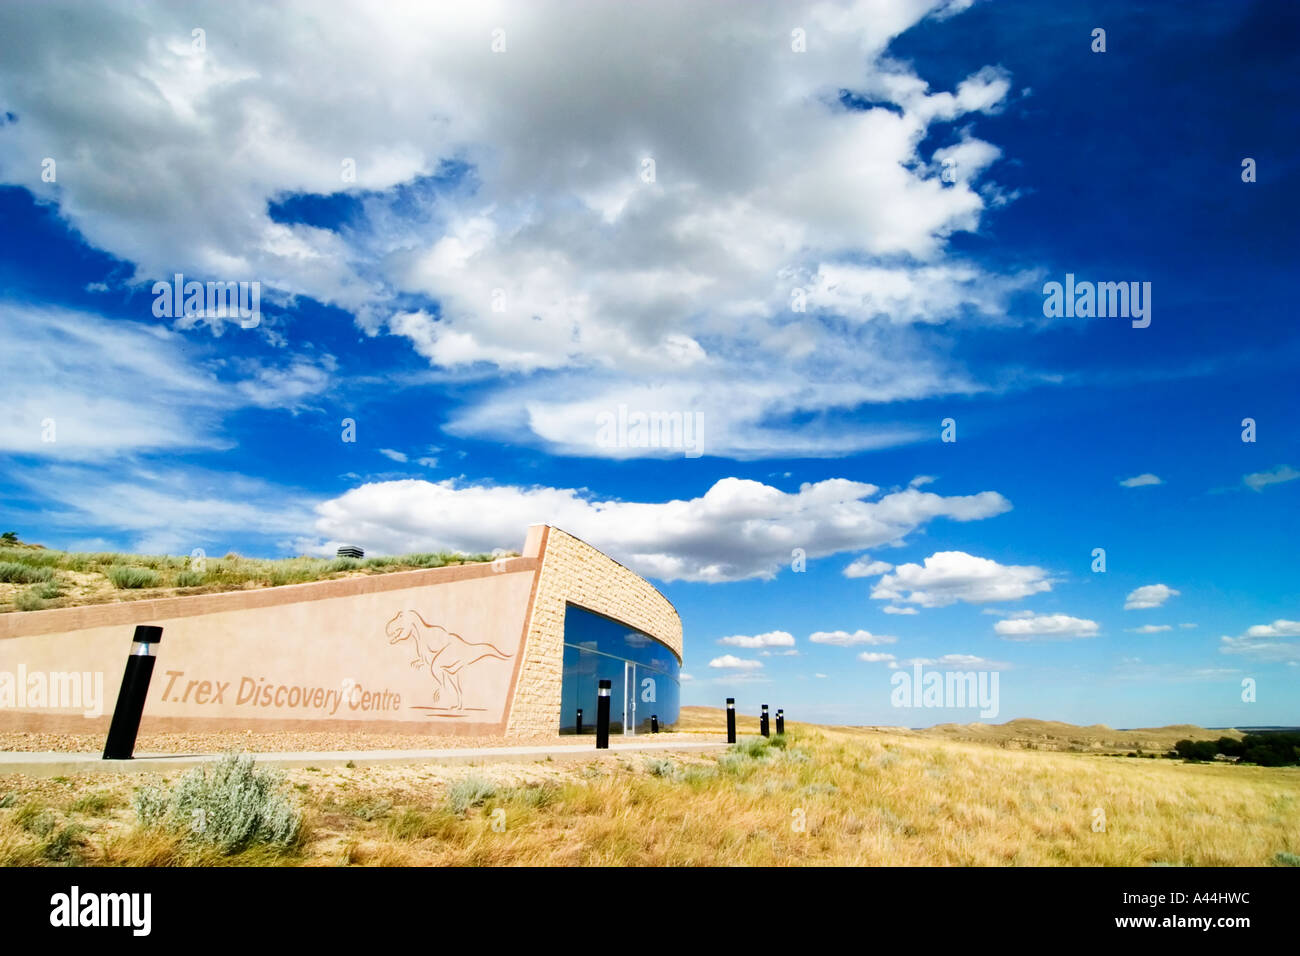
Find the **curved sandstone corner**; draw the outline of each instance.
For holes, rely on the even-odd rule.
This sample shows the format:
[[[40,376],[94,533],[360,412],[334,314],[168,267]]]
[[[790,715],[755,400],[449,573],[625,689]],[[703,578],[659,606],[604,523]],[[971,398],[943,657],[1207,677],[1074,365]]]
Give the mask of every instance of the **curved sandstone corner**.
[[[515,690],[506,733],[512,736],[555,733],[560,724],[563,653],[566,607],[571,604],[613,619],[649,635],[672,650],[680,666],[683,650],[682,620],[671,603],[646,580],[574,536],[552,526],[532,526],[523,554],[540,559],[535,596],[532,602],[520,677]]]
[[[555,734],[559,729],[565,608],[569,602],[615,619],[658,639],[681,658],[682,628],[676,610],[649,583],[590,546],[556,528],[530,527],[522,556],[483,564],[395,573],[272,588],[0,615],[0,729],[74,733],[107,732],[135,625],[147,623],[164,627],[141,727],[143,733],[233,730],[274,731],[364,731],[473,736]]]

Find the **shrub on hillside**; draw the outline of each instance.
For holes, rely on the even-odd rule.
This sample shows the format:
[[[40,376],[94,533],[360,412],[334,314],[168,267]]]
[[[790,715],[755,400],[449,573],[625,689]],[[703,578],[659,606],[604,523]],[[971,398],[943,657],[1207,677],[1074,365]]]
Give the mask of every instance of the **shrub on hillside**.
[[[228,854],[257,845],[288,848],[297,844],[301,831],[301,816],[286,794],[284,773],[270,769],[257,769],[252,755],[231,753],[223,756],[209,775],[207,768],[197,767],[187,772],[170,791],[164,787],[145,786],[136,791],[133,802],[141,826],[169,829],[183,834],[192,842],[212,844]]]
[[[124,566],[120,565],[108,568],[107,575],[114,586],[120,589],[134,589],[156,587],[159,582],[159,576],[157,572],[148,568]]]
[[[51,580],[54,574],[53,569],[47,566],[36,566],[15,562],[2,562],[0,566],[0,582],[19,584],[33,584],[45,582]]]
[[[29,566],[54,566],[59,564],[65,557],[63,552],[47,549],[34,550],[28,547],[18,546],[20,547],[0,547],[0,561],[17,563]]]
[[[44,607],[45,602],[38,590],[35,588],[30,588],[16,594],[13,599],[15,607],[20,611],[29,611],[38,610]]]

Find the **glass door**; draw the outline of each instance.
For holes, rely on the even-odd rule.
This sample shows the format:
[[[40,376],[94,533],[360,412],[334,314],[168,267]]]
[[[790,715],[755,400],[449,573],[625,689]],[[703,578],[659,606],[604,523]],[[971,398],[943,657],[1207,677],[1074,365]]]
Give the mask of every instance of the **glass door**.
[[[624,696],[623,731],[624,735],[635,735],[637,723],[636,706],[637,695],[636,664],[629,661],[624,661]]]

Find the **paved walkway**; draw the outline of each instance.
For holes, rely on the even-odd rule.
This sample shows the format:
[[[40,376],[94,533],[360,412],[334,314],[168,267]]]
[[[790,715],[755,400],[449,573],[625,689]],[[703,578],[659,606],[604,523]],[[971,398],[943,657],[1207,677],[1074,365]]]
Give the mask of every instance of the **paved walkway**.
[[[608,750],[596,750],[593,742],[575,745],[460,748],[433,750],[368,750],[321,752],[277,752],[255,753],[259,765],[287,768],[344,766],[350,763],[357,767],[404,764],[482,764],[486,763],[583,760],[613,755],[721,751],[727,747],[726,742],[624,743],[612,741]],[[0,775],[18,773],[33,776],[50,777],[92,772],[113,772],[126,773],[167,772],[220,760],[220,754],[141,754],[130,760],[104,760],[96,753],[36,752],[2,751],[0,755]]]

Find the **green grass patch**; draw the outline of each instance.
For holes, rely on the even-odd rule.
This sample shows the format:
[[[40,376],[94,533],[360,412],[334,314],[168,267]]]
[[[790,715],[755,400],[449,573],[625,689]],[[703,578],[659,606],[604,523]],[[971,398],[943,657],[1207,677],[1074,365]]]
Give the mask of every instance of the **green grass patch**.
[[[355,798],[343,804],[342,809],[351,816],[370,822],[380,819],[390,814],[393,808],[392,803],[388,800],[372,798]]]
[[[386,828],[389,835],[398,840],[417,840],[433,838],[446,838],[453,833],[458,823],[458,816],[447,810],[441,811],[416,808],[405,808],[389,819]]]
[[[751,759],[763,759],[769,755],[770,747],[770,738],[761,737],[745,738],[732,745],[729,749],[729,753]]]
[[[70,810],[99,816],[107,811],[123,805],[123,799],[115,794],[107,791],[101,791],[83,795],[70,805]]]
[[[446,798],[448,807],[454,814],[463,815],[470,808],[480,805],[486,800],[496,795],[497,787],[490,782],[477,777],[469,777],[448,785]]]
[[[82,837],[87,831],[81,824],[70,823],[54,831],[42,841],[40,848],[41,856],[46,860],[53,863],[75,864],[80,862]]]
[[[55,826],[55,820],[53,815],[47,808],[35,801],[28,801],[18,808],[14,816],[14,822],[26,831],[41,837],[49,836]]]
[[[514,788],[505,795],[509,800],[530,808],[539,809],[552,805],[560,801],[562,794],[562,788],[552,783]]]

